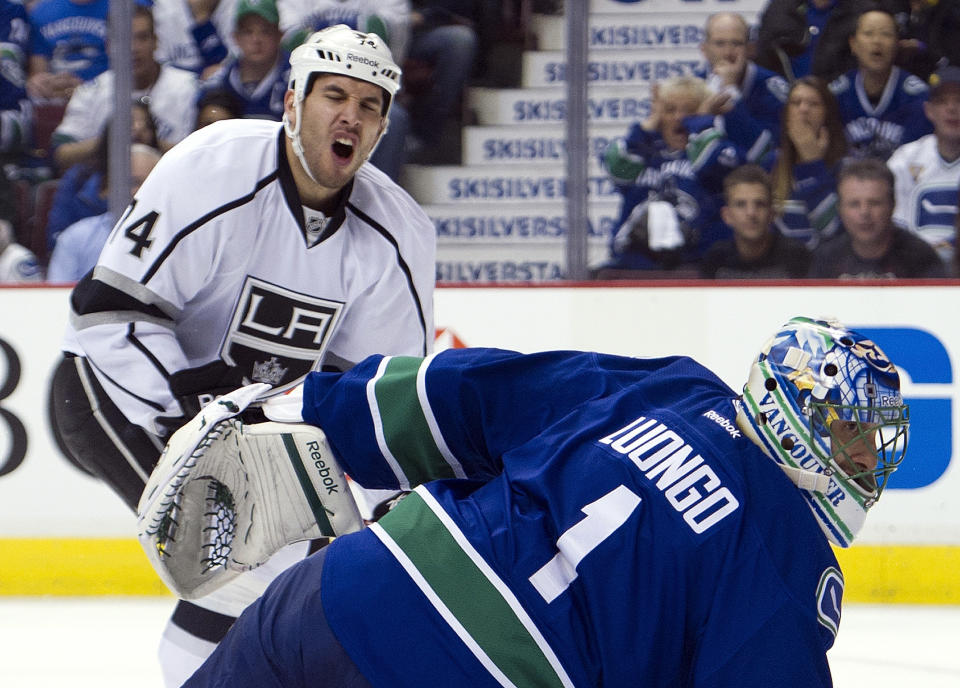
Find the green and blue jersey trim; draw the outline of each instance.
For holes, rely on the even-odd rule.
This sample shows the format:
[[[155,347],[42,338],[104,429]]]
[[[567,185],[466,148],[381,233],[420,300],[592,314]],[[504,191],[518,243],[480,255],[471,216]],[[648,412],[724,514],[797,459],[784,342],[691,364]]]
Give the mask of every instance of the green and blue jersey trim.
[[[426,488],[420,486],[370,529],[393,555],[433,607],[472,654],[501,686],[516,688],[572,688],[573,683],[563,668],[557,656],[515,595],[470,543],[456,524]]]
[[[397,479],[401,489],[409,490],[410,486],[436,479],[466,477],[462,466],[447,446],[427,397],[425,375],[434,356],[425,358],[402,356],[382,358],[374,376],[367,382],[366,395],[379,449]]]

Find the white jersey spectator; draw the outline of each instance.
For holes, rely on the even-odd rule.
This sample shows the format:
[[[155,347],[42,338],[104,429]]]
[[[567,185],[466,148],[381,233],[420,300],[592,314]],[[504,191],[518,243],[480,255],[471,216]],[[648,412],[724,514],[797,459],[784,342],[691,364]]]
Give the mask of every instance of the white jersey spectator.
[[[960,184],[960,67],[948,66],[935,73],[931,79],[931,95],[923,110],[934,127],[934,133],[904,145],[897,149],[887,163],[895,176],[895,220],[919,235],[934,247],[942,259],[949,264],[953,260],[955,243],[955,218],[957,211],[957,191]]]

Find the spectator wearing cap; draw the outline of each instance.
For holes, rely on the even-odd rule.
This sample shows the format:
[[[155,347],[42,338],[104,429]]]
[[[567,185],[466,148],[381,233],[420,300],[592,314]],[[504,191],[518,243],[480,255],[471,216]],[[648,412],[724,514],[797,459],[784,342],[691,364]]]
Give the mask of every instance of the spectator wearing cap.
[[[235,28],[232,35],[238,50],[237,54],[231,57],[208,79],[203,81],[200,90],[199,98],[212,91],[226,91],[236,97],[242,105],[240,116],[278,121],[282,119],[284,108],[283,100],[289,78],[289,55],[281,49],[282,34],[279,28],[279,17],[276,0],[240,0],[237,4]]]
[[[884,162],[874,158],[853,159],[843,165],[838,176],[838,208],[844,232],[830,241],[820,244],[813,254],[809,277],[816,278],[867,279],[941,278],[947,276],[947,267],[929,244],[893,221],[894,197],[894,176]]]
[[[953,220],[957,212],[957,190],[960,185],[960,67],[950,65],[940,69],[931,78],[931,89],[929,99],[924,105],[924,113],[933,125],[934,132],[898,148],[887,162],[895,178],[895,220],[920,236],[933,246],[944,261],[952,264],[956,234]]]

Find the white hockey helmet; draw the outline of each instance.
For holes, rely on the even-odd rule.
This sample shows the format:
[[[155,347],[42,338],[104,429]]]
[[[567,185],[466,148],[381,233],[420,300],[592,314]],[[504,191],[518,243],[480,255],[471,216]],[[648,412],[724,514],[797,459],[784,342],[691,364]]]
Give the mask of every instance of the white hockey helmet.
[[[765,345],[752,367],[737,414],[738,426],[796,483],[829,540],[842,547],[849,546],[863,525],[867,511],[877,501],[891,473],[899,466],[905,454],[909,421],[908,408],[902,401],[898,371],[874,342],[838,324],[804,318],[792,318]],[[853,458],[864,451],[876,452],[876,466],[865,470]]]
[[[382,88],[386,94],[382,114],[386,116],[393,99],[400,87],[401,68],[394,62],[390,49],[377,34],[360,32],[341,23],[318,31],[310,35],[303,44],[294,49],[290,58],[289,88],[295,92],[295,103],[299,104],[305,98],[312,74],[327,73],[343,75],[372,83]]]

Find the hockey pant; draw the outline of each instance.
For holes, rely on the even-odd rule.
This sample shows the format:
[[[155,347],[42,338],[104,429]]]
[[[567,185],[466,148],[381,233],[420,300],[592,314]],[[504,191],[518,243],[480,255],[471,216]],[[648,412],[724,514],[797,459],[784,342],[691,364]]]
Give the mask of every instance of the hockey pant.
[[[67,354],[57,367],[52,381],[50,410],[57,441],[69,460],[81,469],[106,482],[134,512],[146,482],[165,444],[161,439],[127,420],[105,392],[86,358]],[[254,571],[242,575],[214,594],[192,602],[178,601],[161,639],[159,653],[166,687],[180,686],[200,665],[213,650],[245,607],[254,601],[281,571],[318,547],[312,543],[298,543],[281,550],[265,565]]]

